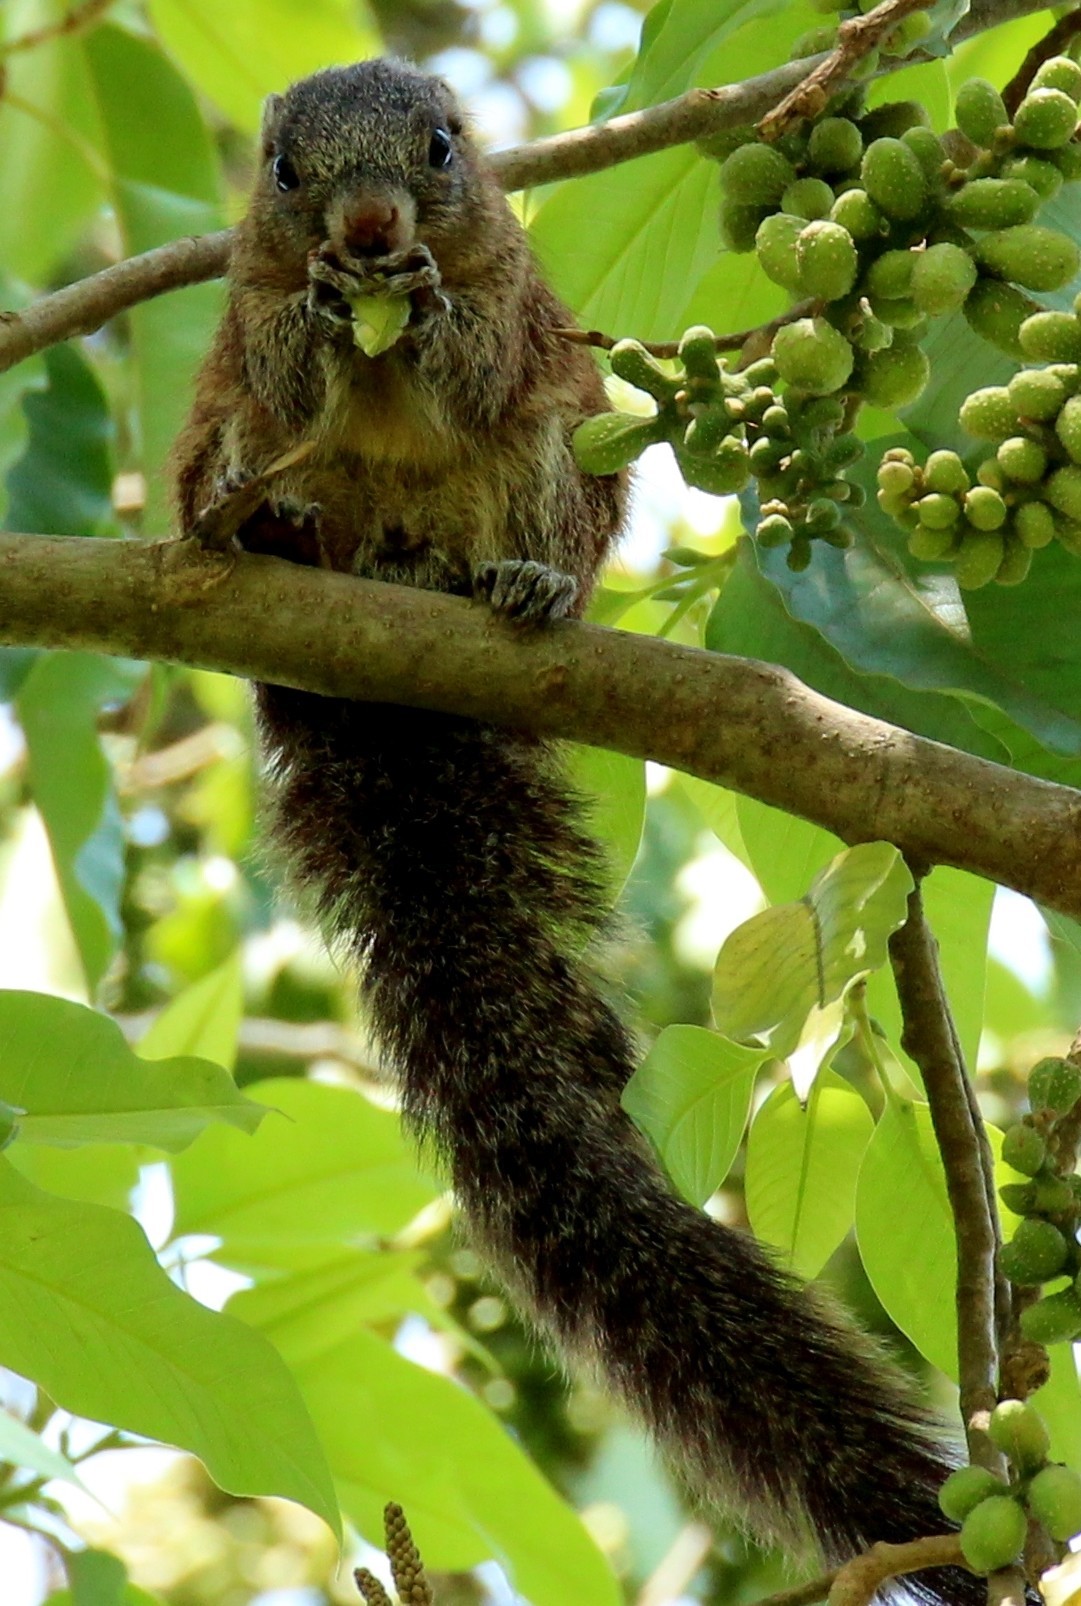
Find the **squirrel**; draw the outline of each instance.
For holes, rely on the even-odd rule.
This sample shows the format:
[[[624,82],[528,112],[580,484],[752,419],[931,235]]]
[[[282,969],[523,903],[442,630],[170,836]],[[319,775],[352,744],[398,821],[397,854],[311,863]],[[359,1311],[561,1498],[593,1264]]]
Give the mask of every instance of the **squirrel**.
[[[255,695],[271,790],[272,836],[330,932],[359,963],[368,1017],[398,1078],[405,1121],[442,1156],[472,1237],[530,1320],[570,1358],[593,1365],[649,1428],[695,1489],[760,1538],[803,1545],[809,1534],[834,1562],[877,1540],[906,1541],[944,1529],[935,1494],[952,1462],[906,1379],[816,1291],[796,1283],[750,1235],[721,1225],[677,1197],[619,1103],[636,1059],[632,1040],[595,979],[583,949],[606,920],[599,856],[553,749],[537,739],[458,718],[259,685]],[[581,419],[608,408],[591,352],[557,334],[574,320],[542,279],[520,228],[446,84],[406,63],[379,58],[313,74],[267,102],[255,189],[230,257],[227,306],[173,459],[181,532],[197,533],[204,513],[300,443],[315,443],[238,533],[240,546],[344,572],[476,597],[522,629],[581,613],[625,515],[625,477],[585,475],[575,464],[569,438]],[[349,298],[376,292],[408,298],[408,320],[397,343],[373,358],[356,349]],[[913,1579],[924,1598],[975,1602],[985,1586],[957,1568]]]

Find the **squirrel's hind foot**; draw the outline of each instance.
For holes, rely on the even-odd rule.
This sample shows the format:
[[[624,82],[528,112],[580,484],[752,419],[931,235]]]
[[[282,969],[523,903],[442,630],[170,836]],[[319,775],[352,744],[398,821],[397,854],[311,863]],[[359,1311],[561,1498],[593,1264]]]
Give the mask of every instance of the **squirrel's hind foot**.
[[[476,598],[486,601],[495,613],[521,624],[542,625],[567,616],[579,591],[577,581],[571,576],[549,566],[530,560],[503,560],[478,564],[473,571],[473,593]]]

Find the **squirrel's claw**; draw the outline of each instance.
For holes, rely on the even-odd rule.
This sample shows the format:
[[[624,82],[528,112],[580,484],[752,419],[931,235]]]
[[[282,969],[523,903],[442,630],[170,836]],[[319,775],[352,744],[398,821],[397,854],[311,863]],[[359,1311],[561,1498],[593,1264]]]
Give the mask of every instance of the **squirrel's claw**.
[[[517,623],[535,625],[545,624],[566,616],[572,606],[578,591],[577,581],[571,576],[549,566],[530,560],[503,560],[478,564],[473,571],[473,595],[487,602],[494,612]]]

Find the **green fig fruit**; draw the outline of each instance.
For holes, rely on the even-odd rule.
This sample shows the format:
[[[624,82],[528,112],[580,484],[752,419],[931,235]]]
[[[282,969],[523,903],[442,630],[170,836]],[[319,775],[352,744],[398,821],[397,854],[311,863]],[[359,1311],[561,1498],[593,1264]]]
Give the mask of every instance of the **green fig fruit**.
[[[725,192],[731,201],[744,205],[772,206],[779,203],[784,191],[797,175],[793,166],[774,146],[759,142],[741,145],[726,158],[721,168],[721,181]]]
[[[1041,362],[1076,362],[1081,360],[1081,322],[1075,314],[1061,311],[1044,311],[1027,317],[1020,327],[1019,336],[1023,351],[1030,360]]]
[[[1055,526],[1053,517],[1047,505],[1041,501],[1034,500],[1016,508],[1013,517],[1014,527],[1019,538],[1024,545],[1031,550],[1040,549],[1050,544],[1055,535]]]
[[[808,152],[809,164],[818,172],[824,174],[841,174],[858,166],[863,152],[863,137],[857,125],[849,119],[831,116],[820,119],[811,130]]]
[[[779,329],[774,336],[772,354],[781,378],[789,385],[813,395],[829,394],[842,388],[851,374],[853,362],[852,348],[842,335],[821,317],[800,319]]]
[[[1044,1525],[1053,1540],[1065,1543],[1081,1530],[1081,1478],[1071,1469],[1062,1465],[1045,1466],[1036,1474],[1029,1485],[1026,1494],[1026,1501],[1033,1516]]]
[[[616,343],[609,353],[609,359],[612,372],[629,384],[651,395],[661,403],[672,399],[682,387],[683,381],[666,372],[637,340],[625,339]]]
[[[966,529],[962,534],[954,562],[954,572],[958,585],[964,589],[978,589],[992,581],[996,576],[1005,553],[1005,542],[1000,530],[983,531],[974,529]]]
[[[837,195],[830,211],[830,219],[846,228],[855,240],[862,241],[880,237],[887,229],[886,221],[880,209],[876,207],[862,187],[856,186]]]
[[[725,201],[720,212],[721,233],[726,248],[735,254],[747,254],[754,250],[757,231],[764,214],[762,207]]]
[[[1002,167],[1001,174],[1002,179],[1018,179],[1029,185],[1043,201],[1052,199],[1062,187],[1064,181],[1062,173],[1053,161],[1028,154],[1013,157]]]
[[[1058,1057],[1045,1057],[1034,1066],[1029,1074],[1028,1093],[1033,1110],[1047,1110],[1059,1115],[1067,1113],[1081,1097],[1081,1070],[1069,1060]],[[1073,398],[1067,407],[1076,402],[1081,406],[1081,398]]]
[[[667,424],[659,415],[647,418],[621,413],[606,413],[588,418],[575,430],[572,445],[577,463],[586,473],[602,475],[616,473],[637,458],[645,448],[666,438]]]
[[[980,277],[965,302],[962,310],[966,320],[976,333],[990,344],[1018,360],[1024,356],[1019,337],[1020,326],[1027,317],[1040,310],[1039,304],[1019,290],[996,279]]]
[[[1076,102],[1060,89],[1045,87],[1030,90],[1019,106],[1013,119],[1015,135],[1020,144],[1038,150],[1053,150],[1066,144],[1073,136],[1078,120],[1078,110]]]
[[[995,1447],[1008,1457],[1015,1468],[1023,1474],[1031,1472],[1044,1465],[1050,1446],[1048,1431],[1042,1418],[1032,1405],[1017,1399],[1008,1399],[999,1403],[992,1412],[988,1427],[988,1434]]]
[[[938,1499],[940,1508],[948,1520],[961,1523],[975,1507],[992,1495],[1002,1495],[1007,1492],[1003,1480],[984,1468],[977,1466],[965,1466],[951,1473],[940,1489]]]
[[[1017,1122],[1005,1131],[1002,1149],[1002,1158],[1006,1165],[1026,1176],[1033,1177],[1040,1171],[1046,1159],[1046,1144],[1040,1133],[1033,1127],[1023,1122]]]
[[[1009,124],[1010,119],[1001,95],[990,82],[979,78],[971,78],[962,84],[956,93],[954,113],[958,127],[965,136],[979,147],[989,149],[999,128]]]
[[[1053,420],[1060,411],[1067,397],[1066,387],[1061,378],[1049,369],[1022,369],[1010,380],[1008,388],[1009,398],[1018,417],[1040,422]]]
[[[1031,1341],[1045,1345],[1073,1340],[1081,1331],[1081,1299],[1072,1287],[1059,1293],[1047,1296],[1022,1311],[1020,1321],[1021,1333]]]
[[[1015,436],[1009,438],[998,447],[996,458],[1007,480],[1015,484],[1028,485],[1038,484],[1043,478],[1048,466],[1047,454],[1043,447],[1029,437]]]
[[[781,200],[782,211],[810,221],[826,218],[830,212],[835,200],[833,189],[823,180],[816,177],[804,177],[796,180],[786,188]]]
[[[942,449],[931,453],[924,467],[924,483],[928,491],[954,496],[964,493],[969,488],[970,478],[958,454],[951,450]]]
[[[802,288],[807,295],[829,301],[841,300],[849,291],[855,280],[858,264],[856,248],[851,235],[838,223],[823,220],[810,222],[799,235],[796,248],[797,271]]]
[[[1071,98],[1077,104],[1081,99],[1081,66],[1069,56],[1060,55],[1049,58],[1041,63],[1034,76],[1030,87],[1034,90],[1048,88],[1060,90]]]
[[[1067,1243],[1062,1233],[1048,1221],[1034,1218],[1024,1218],[1019,1224],[1013,1239],[1002,1248],[999,1257],[1000,1269],[1010,1281],[1023,1286],[1038,1285],[1059,1275],[1065,1267],[1068,1253]]]
[[[952,528],[960,519],[961,511],[960,505],[955,497],[939,492],[929,492],[915,503],[921,525],[933,530],[944,530]]]
[[[983,237],[976,246],[974,253],[978,265],[988,272],[1032,290],[1048,291],[1060,288],[1076,275],[1081,262],[1081,251],[1073,240],[1055,230],[1034,224],[1025,224],[995,231]]]
[[[960,423],[965,432],[977,438],[995,441],[1001,441],[1017,433],[1018,415],[1008,389],[1002,385],[982,388],[970,394],[963,403],[960,410]]]
[[[928,316],[938,316],[957,310],[963,303],[976,282],[977,269],[969,253],[958,246],[943,242],[916,253],[911,280],[911,296],[917,308]]]
[[[802,293],[796,249],[798,239],[806,225],[803,219],[778,211],[764,218],[757,232],[755,244],[759,263],[769,279],[796,294]]]
[[[1073,521],[1081,521],[1081,467],[1071,463],[1058,469],[1051,474],[1045,484],[1044,498],[1054,508]]]
[[[1020,179],[979,178],[968,182],[952,196],[947,209],[950,220],[966,229],[998,229],[1031,221],[1041,203],[1041,198],[1031,186]]]
[[[1027,1531],[1027,1522],[1023,1509],[1009,1495],[992,1495],[981,1502],[967,1515],[961,1528],[960,1543],[966,1562],[976,1573],[990,1573],[1008,1565],[1021,1554]]]
[[[922,166],[912,150],[898,138],[875,138],[864,152],[860,170],[862,184],[870,197],[888,217],[904,221],[915,219],[923,210],[927,199],[928,187]]]
[[[1002,562],[995,576],[995,583],[1004,586],[1020,585],[1027,577],[1032,564],[1032,550],[1018,541],[1008,540]]]

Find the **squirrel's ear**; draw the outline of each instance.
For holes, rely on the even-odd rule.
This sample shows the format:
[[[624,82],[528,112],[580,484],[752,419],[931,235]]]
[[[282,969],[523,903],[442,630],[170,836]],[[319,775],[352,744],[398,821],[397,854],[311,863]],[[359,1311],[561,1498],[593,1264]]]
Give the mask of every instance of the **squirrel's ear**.
[[[263,108],[261,131],[261,136],[265,147],[272,144],[277,130],[280,125],[284,104],[284,96],[272,94],[266,98]]]

